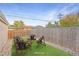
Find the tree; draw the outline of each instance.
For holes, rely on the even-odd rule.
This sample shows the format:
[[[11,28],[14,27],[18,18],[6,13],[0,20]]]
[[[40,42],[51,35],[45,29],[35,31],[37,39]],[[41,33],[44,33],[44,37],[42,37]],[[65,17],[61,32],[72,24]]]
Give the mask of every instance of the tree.
[[[53,28],[54,27],[52,23],[50,22],[45,26],[48,28]]]
[[[64,27],[68,27],[79,26],[79,15],[77,14],[71,14],[73,15],[68,15],[64,16],[61,20],[60,18],[60,26]]]
[[[58,27],[59,26],[59,22],[57,21],[55,21],[54,24],[55,27]]]
[[[22,29],[24,26],[24,22],[22,21],[14,21],[14,28],[17,29]]]

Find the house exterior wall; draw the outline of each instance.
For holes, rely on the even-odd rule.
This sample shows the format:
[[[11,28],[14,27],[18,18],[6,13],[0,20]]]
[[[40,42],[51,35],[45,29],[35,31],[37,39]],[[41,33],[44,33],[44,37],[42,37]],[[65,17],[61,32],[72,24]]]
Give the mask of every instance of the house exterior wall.
[[[5,46],[8,39],[8,25],[1,21],[2,20],[3,20],[0,16],[0,55],[1,55],[3,51],[2,50],[4,46]]]

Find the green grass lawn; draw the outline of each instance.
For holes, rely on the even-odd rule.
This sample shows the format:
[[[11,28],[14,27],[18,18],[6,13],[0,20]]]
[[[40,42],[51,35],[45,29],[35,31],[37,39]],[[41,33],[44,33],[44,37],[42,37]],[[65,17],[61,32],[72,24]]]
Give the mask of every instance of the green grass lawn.
[[[32,49],[28,49],[24,50],[18,54],[16,52],[15,46],[13,44],[12,51],[12,56],[20,55],[21,56],[69,56],[71,55],[67,52],[65,52],[61,50],[56,48],[49,45],[44,46],[44,45],[37,46],[36,40],[35,42],[34,40],[31,48]]]

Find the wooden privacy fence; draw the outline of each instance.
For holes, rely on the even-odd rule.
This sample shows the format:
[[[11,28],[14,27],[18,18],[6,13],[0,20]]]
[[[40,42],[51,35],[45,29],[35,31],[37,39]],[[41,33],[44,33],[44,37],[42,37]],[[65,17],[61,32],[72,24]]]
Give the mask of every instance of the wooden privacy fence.
[[[14,29],[10,30],[9,28],[8,33],[8,37],[9,39],[13,39],[14,36],[24,36],[29,35],[29,34],[31,30],[24,30],[24,29],[12,30]]]
[[[44,35],[46,41],[52,44],[54,44],[58,46],[59,46],[66,51],[67,50],[68,51],[72,51],[70,52],[76,55],[79,55],[79,28],[71,28],[73,27],[66,28],[68,27],[63,28],[57,27],[59,28],[51,28],[53,29],[45,28],[36,28],[32,29],[32,30],[30,34],[35,34],[37,38],[38,37],[42,37],[40,36]]]

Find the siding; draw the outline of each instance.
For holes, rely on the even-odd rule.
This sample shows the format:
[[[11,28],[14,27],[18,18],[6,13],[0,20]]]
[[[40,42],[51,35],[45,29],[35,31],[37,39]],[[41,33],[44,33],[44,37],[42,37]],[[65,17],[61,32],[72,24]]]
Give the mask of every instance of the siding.
[[[8,26],[3,23],[0,21],[0,51],[2,49],[8,39],[8,34],[7,36],[8,32]]]

